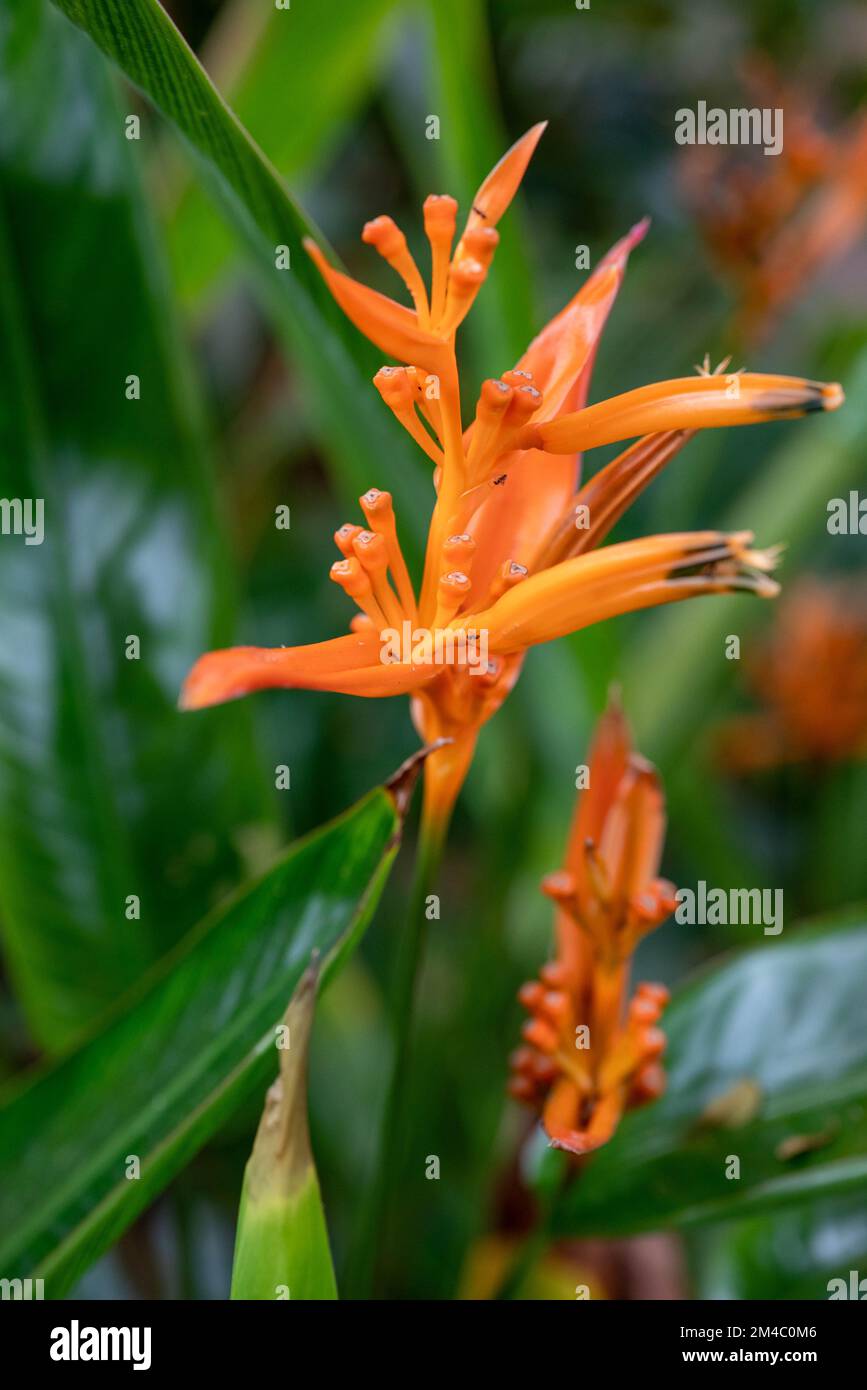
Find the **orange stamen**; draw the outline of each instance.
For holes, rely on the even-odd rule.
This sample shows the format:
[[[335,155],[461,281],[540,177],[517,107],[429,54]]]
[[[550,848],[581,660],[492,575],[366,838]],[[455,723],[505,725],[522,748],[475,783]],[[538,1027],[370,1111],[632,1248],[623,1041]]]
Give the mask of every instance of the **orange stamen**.
[[[470,581],[467,575],[461,571],[451,571],[441,576],[438,585],[437,602],[433,626],[435,630],[446,627],[453,619],[470,591]]]
[[[403,280],[413,299],[420,327],[428,329],[430,317],[427,293],[419,270],[408,248],[405,236],[393,219],[387,216],[380,216],[365,224],[361,239],[366,243],[372,245]]]
[[[399,628],[405,616],[402,608],[388,581],[388,563],[387,542],[383,535],[363,529],[355,537],[353,541],[354,553],[370,579],[374,598],[391,627]]]
[[[372,487],[360,499],[360,505],[370,530],[383,535],[386,541],[389,567],[404,611],[414,622],[417,615],[415,594],[398,538],[391,494]]]
[[[431,247],[432,258],[431,305],[431,323],[438,330],[445,308],[450,256],[456,225],[457,201],[449,195],[431,195],[426,198],[423,206],[424,228]]]
[[[408,368],[385,366],[378,371],[373,380],[383,400],[403,426],[418,444],[437,466],[441,466],[443,454],[420,421],[416,412],[417,396],[417,385]]]
[[[370,619],[379,631],[389,625],[381,608],[374,597],[370,579],[358,559],[353,557],[334,562],[330,570],[330,577],[336,583],[349,595]]]
[[[443,315],[439,325],[439,331],[445,336],[451,336],[463,320],[471,307],[487,273],[485,267],[477,260],[468,257],[452,264],[449,274],[446,303]]]

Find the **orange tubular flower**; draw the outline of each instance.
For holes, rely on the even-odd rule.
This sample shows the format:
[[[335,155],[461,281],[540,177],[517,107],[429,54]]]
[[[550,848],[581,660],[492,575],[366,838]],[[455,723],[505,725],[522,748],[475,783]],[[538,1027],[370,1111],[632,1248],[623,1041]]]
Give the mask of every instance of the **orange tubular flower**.
[[[404,281],[414,306],[408,308],[336,271],[311,241],[306,246],[338,303],[359,329],[400,365],[382,367],[374,382],[386,404],[432,462],[436,497],[418,594],[402,557],[390,495],[373,488],[360,499],[365,525],[346,524],[334,536],[341,555],[330,574],[359,606],[350,635],[304,647],[267,650],[245,647],[207,654],[196,664],[183,689],[182,706],[195,709],[266,687],[302,687],[371,696],[411,693],[413,720],[425,741],[450,740],[425,763],[425,823],[443,829],[472,758],[479,729],[504,700],[517,678],[526,648],[625,611],[736,588],[772,596],[772,555],[751,549],[748,533],[658,536],[593,553],[626,508],[697,429],[786,418],[840,405],[841,388],[783,376],[708,374],[656,383],[587,408],[589,380],[598,340],[621,283],[629,254],[646,233],[641,222],[607,254],[572,300],[531,344],[514,369],[484,383],[471,424],[464,427],[454,337],[486,277],[498,240],[496,225],[511,201],[544,127],[540,123],[518,141],[483,182],[453,250],[458,206],[449,196],[431,196],[423,205],[432,269],[428,290],[398,227],[386,216],[367,223],[363,235]],[[631,437],[638,440],[581,487],[578,451]]]
[[[832,581],[813,577],[800,580],[785,600],[771,634],[748,654],[746,669],[750,685],[764,708],[759,712],[736,717],[725,724],[718,737],[718,755],[725,769],[738,775],[758,772],[801,761],[820,766],[867,758],[867,579],[861,574]]]
[[[666,1039],[657,1024],[669,995],[661,985],[641,984],[626,1004],[630,958],[639,940],[668,916],[676,907],[673,885],[656,877],[665,834],[664,800],[656,770],[632,750],[628,728],[618,705],[611,704],[599,723],[589,758],[589,786],[578,799],[563,869],[545,879],[542,890],[556,902],[556,959],[543,966],[538,979],[525,985],[518,996],[532,1017],[523,1027],[525,1043],[511,1058],[510,1094],[538,1110],[552,1145],[582,1156],[610,1140],[625,1110],[660,1096],[665,1077],[659,1061]]]

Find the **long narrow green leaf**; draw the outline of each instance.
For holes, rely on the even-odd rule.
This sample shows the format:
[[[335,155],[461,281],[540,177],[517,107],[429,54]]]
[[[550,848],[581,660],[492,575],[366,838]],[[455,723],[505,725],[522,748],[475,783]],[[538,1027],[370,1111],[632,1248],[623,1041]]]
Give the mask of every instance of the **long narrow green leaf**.
[[[253,268],[307,384],[316,420],[347,491],[358,493],[372,485],[387,487],[395,496],[411,551],[420,544],[424,518],[422,472],[403,432],[383,407],[369,381],[381,362],[334,305],[302,246],[304,236],[323,237],[287,192],[275,169],[216,91],[199,62],[157,0],[126,0],[121,8],[111,0],[53,0],[56,5],[97,43],[176,126],[197,156],[203,172],[251,247]],[[289,268],[282,268],[281,247],[289,250]]]
[[[247,716],[185,721],[175,708],[179,684],[195,655],[232,638],[233,606],[225,534],[218,520],[200,413],[147,214],[105,62],[65,20],[47,5],[11,0],[0,31],[0,495],[22,508],[43,508],[44,536],[6,535],[0,543],[0,916],[6,951],[32,1030],[45,1049],[57,1051],[199,918],[214,886],[237,883],[241,867],[233,839],[236,828],[266,820],[271,813],[254,759]]]
[[[221,11],[213,33],[209,34],[206,64],[247,130],[269,154],[274,165],[285,178],[292,178],[315,157],[319,164],[376,79],[383,55],[385,18],[395,9],[396,0],[329,0],[328,23],[323,23],[322,0],[296,0],[288,10],[234,0]],[[169,242],[176,282],[185,298],[197,298],[226,266],[237,246],[223,219],[217,217],[200,184],[186,182],[169,223]]]
[[[226,908],[203,923],[119,1007],[113,1020],[75,1052],[12,1096],[0,1123],[0,1267],[7,1277],[44,1277],[47,1297],[60,1297],[211,1136],[240,1101],[262,1087],[273,1074],[275,1029],[312,952],[322,955],[326,980],[352,949],[369,918],[396,851],[400,819],[395,795],[379,788],[338,819],[293,846],[268,874]]]
[[[335,1299],[337,1291],[319,1185],[310,1144],[307,1110],[307,1072],[309,1045],[315,1007],[318,966],[312,963],[299,982],[278,1032],[279,1078],[269,1090],[253,1149],[246,1167],[238,1222],[232,1280],[232,1299]]]
[[[862,1187],[867,1181],[867,1015],[863,1007],[863,983],[867,969],[867,925],[863,911],[812,929],[802,930],[731,959],[676,995],[666,1015],[668,1089],[661,1100],[627,1117],[616,1136],[582,1171],[558,1207],[555,1225],[560,1234],[615,1234],[738,1216]]]

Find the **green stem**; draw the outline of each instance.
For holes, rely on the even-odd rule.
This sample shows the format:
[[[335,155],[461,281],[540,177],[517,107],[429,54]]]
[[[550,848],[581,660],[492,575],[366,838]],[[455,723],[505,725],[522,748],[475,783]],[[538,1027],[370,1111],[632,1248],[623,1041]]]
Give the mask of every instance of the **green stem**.
[[[379,1157],[359,1223],[359,1236],[347,1281],[350,1297],[363,1298],[370,1296],[386,1244],[389,1198],[398,1185],[405,1145],[404,1114],[413,1013],[418,976],[426,938],[427,900],[441,860],[445,837],[445,826],[421,824],[408,914],[401,933],[392,988],[393,1050],[392,1070],[381,1123]]]
[[[543,1217],[526,1236],[494,1297],[496,1301],[508,1301],[514,1299],[527,1277],[534,1268],[550,1242],[549,1222]]]
[[[496,1301],[514,1300],[524,1282],[553,1240],[552,1228],[554,1213],[560,1197],[566,1186],[578,1175],[564,1163],[559,1165],[551,1178],[537,1195],[537,1205],[536,1220],[524,1238],[494,1297]]]

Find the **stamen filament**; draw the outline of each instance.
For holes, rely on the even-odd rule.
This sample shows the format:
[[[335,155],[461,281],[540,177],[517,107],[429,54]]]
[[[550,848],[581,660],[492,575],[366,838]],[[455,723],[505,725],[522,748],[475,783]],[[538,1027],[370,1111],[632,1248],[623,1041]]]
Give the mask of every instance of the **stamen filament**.
[[[353,546],[355,555],[364,569],[370,581],[374,599],[378,604],[389,625],[399,629],[405,615],[396,595],[389,584],[387,574],[388,565],[387,544],[384,536],[375,532],[362,530],[354,539]]]
[[[369,528],[373,531],[384,536],[387,548],[388,564],[404,611],[415,623],[417,616],[417,609],[415,593],[402,552],[397,535],[392,498],[390,493],[372,487],[360,499],[360,504]]]
[[[441,466],[443,459],[442,452],[422,424],[416,412],[417,396],[416,382],[406,367],[383,367],[375,375],[374,382],[383,400],[401,424],[436,466]]]
[[[445,337],[450,337],[456,330],[471,308],[479,289],[486,278],[486,270],[480,262],[470,257],[452,264],[449,273],[446,303],[442,318],[438,325],[438,332]]]
[[[431,302],[430,312],[432,326],[438,331],[445,307],[451,249],[456,226],[457,202],[449,195],[431,195],[425,201],[423,207],[425,231],[431,247],[432,259]]]
[[[339,584],[371,620],[379,632],[389,625],[379,604],[374,597],[370,580],[355,556],[336,562],[331,567],[330,576],[333,581]]]

